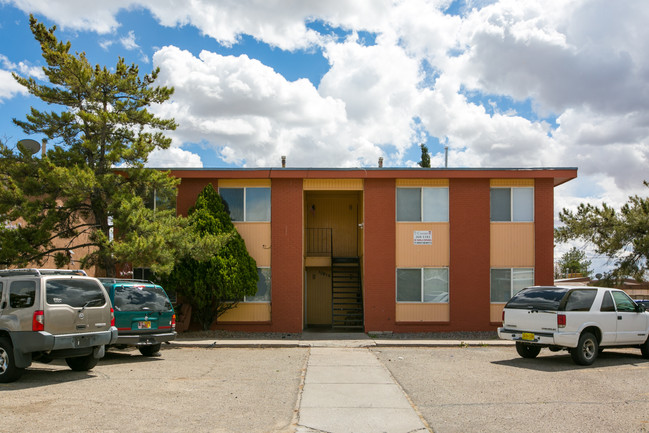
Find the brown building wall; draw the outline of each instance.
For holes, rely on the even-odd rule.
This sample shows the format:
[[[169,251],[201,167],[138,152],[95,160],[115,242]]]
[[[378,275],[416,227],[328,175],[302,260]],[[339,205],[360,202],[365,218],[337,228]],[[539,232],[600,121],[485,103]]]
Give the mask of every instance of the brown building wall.
[[[491,330],[490,321],[490,185],[488,179],[451,179],[449,189],[450,251],[449,286],[450,316],[449,331],[462,330]]]
[[[365,331],[393,331],[395,322],[395,289],[396,261],[395,244],[396,240],[395,229],[395,204],[396,200],[395,179],[366,179],[365,184],[364,213],[365,217],[364,226],[364,297]]]
[[[535,225],[535,285],[554,285],[553,263],[554,257],[554,210],[553,206],[554,200],[553,182],[552,179],[535,179],[534,215]]]
[[[181,182],[178,186],[177,195],[176,210],[178,215],[187,216],[188,211],[195,203],[198,196],[207,184],[211,183],[216,190],[218,190],[218,179],[194,178],[182,178]]]
[[[274,179],[272,184],[271,197],[271,267],[272,281],[271,286],[272,330],[278,332],[301,332],[303,319],[303,213],[302,203],[303,191],[303,182],[301,178],[289,179]]]

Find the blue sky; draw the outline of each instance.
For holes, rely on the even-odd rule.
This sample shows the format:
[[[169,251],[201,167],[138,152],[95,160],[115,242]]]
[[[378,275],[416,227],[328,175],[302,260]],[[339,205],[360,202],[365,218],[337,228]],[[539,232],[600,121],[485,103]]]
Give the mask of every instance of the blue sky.
[[[118,56],[139,65],[143,74],[156,66],[162,68],[158,83],[176,88],[171,101],[154,109],[159,116],[175,118],[180,127],[171,134],[172,148],[152,154],[148,165],[158,167],[279,166],[281,154],[287,156],[289,166],[373,167],[382,156],[386,166],[415,166],[420,157],[419,143],[428,143],[434,168],[444,165],[444,145],[449,147],[449,167],[579,167],[579,178],[556,189],[555,211],[584,202],[620,205],[632,194],[645,194],[649,153],[649,62],[645,44],[649,37],[649,3],[642,1],[574,0],[484,1],[476,0],[342,1],[265,0],[169,2],[149,0],[116,0],[109,2],[22,0],[0,0],[0,139],[12,144],[25,136],[10,120],[24,118],[31,106],[44,107],[15,83],[9,73],[43,79],[40,51],[28,28],[29,12],[48,26],[56,25],[58,38],[72,42],[72,50],[85,52],[92,63],[114,67]],[[557,256],[568,247],[557,247]]]

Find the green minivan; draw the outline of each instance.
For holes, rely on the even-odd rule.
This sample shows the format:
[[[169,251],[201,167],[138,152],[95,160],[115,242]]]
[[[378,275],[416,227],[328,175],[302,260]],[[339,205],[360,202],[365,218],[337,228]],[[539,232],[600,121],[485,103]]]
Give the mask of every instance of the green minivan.
[[[117,347],[136,346],[143,356],[152,356],[159,352],[162,343],[174,340],[177,334],[175,330],[176,318],[172,304],[163,288],[149,281],[128,279],[99,278],[107,291],[113,306],[115,322],[118,332],[117,341],[112,345]]]

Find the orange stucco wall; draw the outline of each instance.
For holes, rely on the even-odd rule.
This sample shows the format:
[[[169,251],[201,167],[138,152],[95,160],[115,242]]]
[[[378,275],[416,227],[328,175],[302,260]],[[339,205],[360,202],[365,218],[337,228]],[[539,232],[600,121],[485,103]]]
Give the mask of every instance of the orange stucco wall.
[[[553,284],[553,272],[554,186],[576,177],[576,169],[524,171],[492,170],[328,170],[306,169],[283,170],[279,169],[234,170],[176,171],[175,175],[181,177],[177,205],[178,213],[185,215],[204,186],[209,183],[218,186],[218,179],[265,179],[271,182],[270,264],[272,271],[272,298],[270,306],[270,320],[263,323],[242,322],[222,323],[217,326],[241,330],[287,332],[302,332],[304,316],[304,261],[303,242],[305,185],[324,179],[348,179],[337,181],[336,188],[348,183],[363,186],[363,275],[365,331],[417,332],[424,331],[494,330],[501,311],[490,304],[490,262],[501,256],[504,251],[492,250],[492,233],[490,219],[490,183],[495,179],[514,179],[534,183],[534,220],[523,242],[514,239],[510,243],[518,248],[525,244],[526,262],[533,260],[536,284]],[[448,249],[447,258],[441,261],[449,265],[449,303],[445,305],[406,305],[401,308],[396,304],[396,269],[399,257],[412,258],[408,255],[397,256],[398,226],[395,216],[397,178],[420,182],[422,177],[429,179],[448,179],[449,197],[449,222],[445,224]],[[416,265],[426,267],[429,260],[436,261],[428,258]]]

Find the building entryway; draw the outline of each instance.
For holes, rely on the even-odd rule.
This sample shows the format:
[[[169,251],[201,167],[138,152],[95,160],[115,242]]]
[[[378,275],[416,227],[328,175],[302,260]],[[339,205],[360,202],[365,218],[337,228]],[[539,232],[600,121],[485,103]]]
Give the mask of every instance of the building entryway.
[[[305,196],[305,328],[319,328],[356,331],[364,330],[363,313],[362,259],[362,191],[308,191]]]

